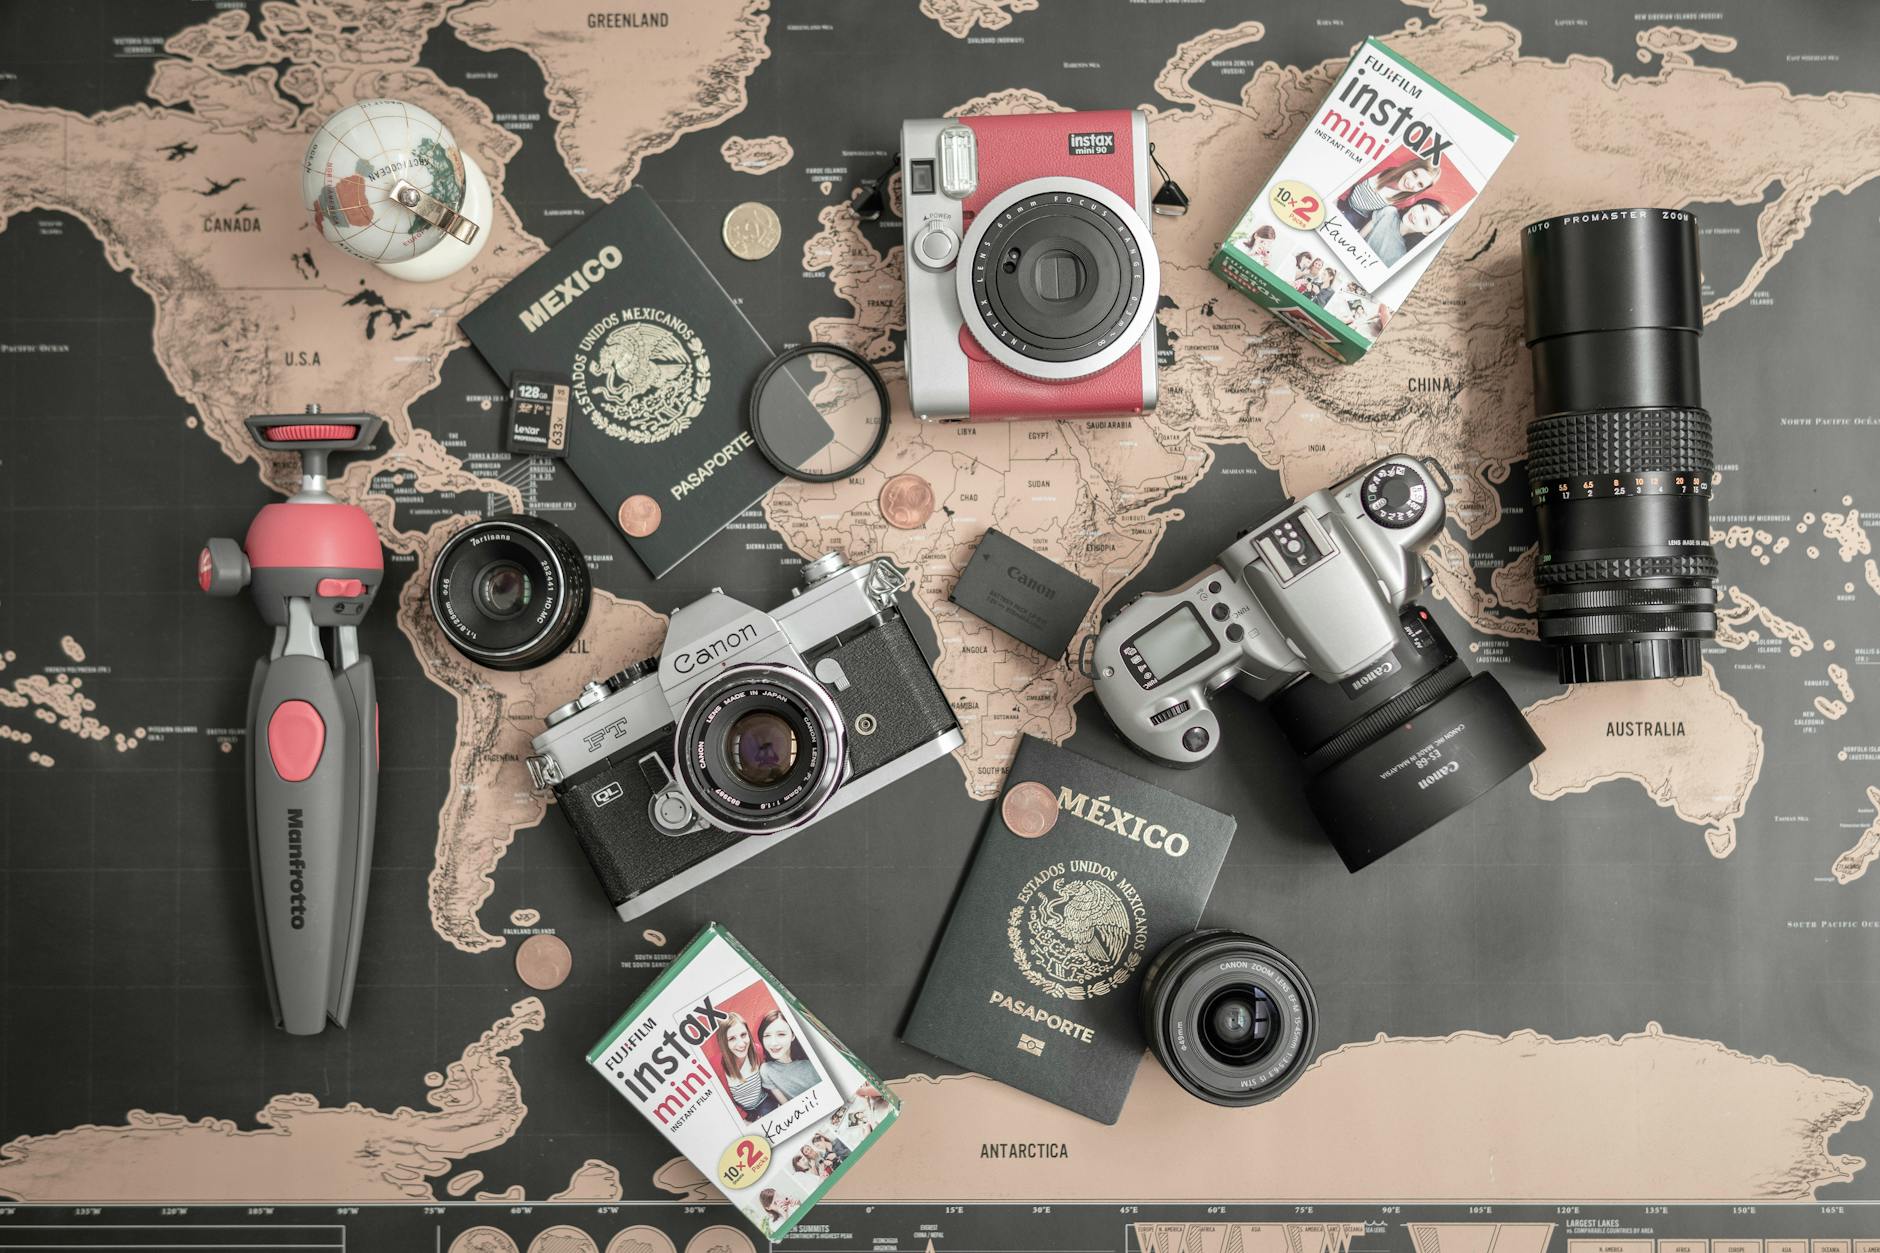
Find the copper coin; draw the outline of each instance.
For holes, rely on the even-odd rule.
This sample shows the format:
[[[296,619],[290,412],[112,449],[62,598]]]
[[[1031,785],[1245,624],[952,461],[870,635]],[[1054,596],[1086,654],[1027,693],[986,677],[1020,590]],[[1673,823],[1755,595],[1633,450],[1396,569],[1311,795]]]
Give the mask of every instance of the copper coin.
[[[518,975],[525,984],[537,990],[548,990],[560,986],[571,972],[572,954],[566,942],[556,935],[539,934],[528,937],[517,949],[515,962]]]
[[[902,474],[890,479],[882,488],[877,501],[885,520],[894,528],[906,530],[917,529],[927,522],[936,506],[932,486],[923,478],[914,474]]]
[[[1045,784],[1033,781],[1019,783],[1009,790],[1002,801],[1001,815],[1005,823],[1013,833],[1023,838],[1031,839],[1043,836],[1053,828],[1058,818],[1059,810],[1057,799]]]
[[[640,494],[626,498],[621,504],[617,513],[618,524],[626,535],[636,538],[642,538],[652,535],[658,528],[663,517],[659,502],[649,495]]]

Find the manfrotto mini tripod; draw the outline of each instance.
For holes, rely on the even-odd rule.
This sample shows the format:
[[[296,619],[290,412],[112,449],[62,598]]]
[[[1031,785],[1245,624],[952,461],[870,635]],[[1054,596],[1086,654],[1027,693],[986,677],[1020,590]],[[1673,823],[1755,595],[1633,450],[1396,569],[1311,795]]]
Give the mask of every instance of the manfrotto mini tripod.
[[[365,450],[377,435],[382,419],[366,414],[322,415],[311,405],[305,415],[249,417],[247,427],[261,448],[299,453],[302,466],[301,490],[287,501],[263,506],[240,544],[229,538],[209,539],[198,560],[198,585],[212,595],[231,596],[248,587],[264,620],[275,629],[271,650],[255,667],[249,697],[247,783],[252,869],[265,971],[277,1025],[292,1034],[317,1035],[329,1020],[345,1027],[356,973],[374,828],[378,758],[378,719],[371,661],[359,652],[357,629],[383,578],[383,559],[375,525],[360,507],[340,502],[326,492],[327,459],[332,453]]]

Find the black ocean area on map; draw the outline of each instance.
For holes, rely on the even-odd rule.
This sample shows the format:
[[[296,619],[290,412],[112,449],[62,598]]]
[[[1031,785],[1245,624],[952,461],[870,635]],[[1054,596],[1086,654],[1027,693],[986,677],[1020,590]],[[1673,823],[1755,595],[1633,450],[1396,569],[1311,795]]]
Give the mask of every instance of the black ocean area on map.
[[[1322,989],[1321,1049],[1374,1036],[1535,1029],[1559,1036],[1664,1028],[1872,1085],[1880,1075],[1871,1021],[1874,930],[1797,927],[1868,916],[1874,875],[1844,888],[1823,877],[1871,816],[1861,811],[1880,764],[1834,761],[1841,745],[1875,743],[1880,691],[1852,653],[1870,640],[1875,595],[1815,529],[1764,566],[1746,547],[1724,552],[1725,578],[1811,631],[1814,650],[1712,650],[1721,684],[1768,733],[1762,771],[1728,859],[1709,855],[1701,832],[1622,779],[1546,804],[1528,794],[1525,775],[1362,876],[1346,876],[1298,799],[1290,752],[1261,710],[1233,694],[1220,701],[1228,746],[1203,770],[1170,776],[1127,751],[1086,698],[1071,747],[1242,815],[1207,920],[1253,930],[1297,957]],[[239,760],[206,735],[154,736],[132,759],[11,716],[60,759],[46,771],[3,743],[6,891],[0,893],[0,1140],[151,1109],[250,1122],[268,1096],[293,1090],[384,1109],[423,1104],[424,1080],[529,992],[513,976],[514,944],[471,957],[439,939],[425,904],[439,810],[450,789],[457,702],[424,674],[395,620],[400,585],[418,566],[396,558],[365,630],[387,713],[379,848],[358,1001],[350,1030],[293,1041],[267,1027],[249,906]],[[205,440],[149,354],[150,299],[107,265],[88,230],[64,215],[21,214],[0,235],[5,290],[67,293],[56,335],[44,307],[6,309],[5,341],[69,339],[62,359],[0,357],[6,423],[7,492],[0,646],[22,652],[0,682],[65,661],[56,636],[68,629],[109,672],[86,678],[111,726],[239,727],[249,664],[267,638],[247,601],[207,601],[187,579],[204,535],[238,534],[269,493]],[[613,917],[557,813],[516,836],[479,918],[499,934],[513,909],[535,907],[575,951],[574,977],[544,997],[547,1025],[508,1054],[530,1113],[509,1141],[451,1165],[546,1198],[589,1156],[618,1167],[627,1197],[649,1197],[666,1148],[578,1059],[651,975],[647,925],[678,943],[709,918],[722,919],[861,1055],[886,1075],[947,1070],[894,1036],[985,814],[949,761],[782,844],[643,922]],[[1003,31],[1021,44],[946,40],[910,4],[846,10],[839,36],[792,26],[779,5],[746,111],[647,160],[641,179],[774,346],[803,338],[810,318],[847,312],[823,274],[802,274],[796,254],[825,204],[806,168],[873,174],[899,117],[930,114],[986,91],[1024,85],[1083,108],[1153,100],[1152,77],[1182,38],[1257,16],[1268,35],[1235,56],[1307,65],[1404,20],[1403,7],[1378,3],[1340,12],[1341,26],[1290,6],[1130,5],[1099,28],[1050,0]],[[1781,535],[1850,494],[1862,509],[1864,431],[1780,424],[1781,418],[1873,418],[1869,349],[1872,291],[1847,282],[1848,258],[1874,255],[1880,191],[1820,203],[1805,236],[1761,286],[1768,295],[1725,313],[1703,343],[1723,475],[1715,508]],[[718,584],[764,608],[787,599],[799,559],[756,517],[653,583],[565,469],[529,479],[525,504],[572,531],[604,588],[666,612]],[[505,187],[530,229],[551,243],[585,203],[555,150],[538,69],[520,53],[471,53],[440,27],[423,62],[501,111],[537,112]],[[1168,506],[1186,513],[1115,602],[1182,582],[1280,495],[1279,477],[1240,446],[1223,446],[1211,475]],[[497,447],[498,382],[466,346],[412,413],[460,456]],[[1605,7],[1577,29],[1542,7],[1493,5],[1489,15],[1529,23],[1528,55],[1597,51],[1627,71],[1636,15]],[[752,267],[727,259],[717,235],[725,208],[743,198],[773,203],[785,221],[779,257]],[[1698,58],[1752,77],[1789,77],[1772,49],[1808,47],[1831,22],[1801,13],[1750,52]],[[1489,641],[1495,672],[1524,703],[1558,694],[1540,646]],[[729,171],[717,150],[725,135],[787,136],[795,162],[761,179]],[[397,525],[418,531],[492,501],[398,490]],[[1805,727],[1818,681],[1837,658],[1859,694],[1843,720]],[[91,108],[130,103],[112,90],[36,79],[13,98]],[[1797,85],[1872,88],[1874,62],[1847,58]],[[1831,1147],[1880,1161],[1880,1127],[1872,1116],[1841,1131]],[[140,9],[131,25],[170,32],[204,15],[196,5]],[[1747,233],[1722,242],[1734,276],[1754,253],[1753,210],[1727,211]],[[81,49],[107,24],[33,5]],[[1471,547],[1513,555],[1531,518],[1512,517]],[[1224,193],[1213,172],[1175,172],[1194,196]],[[914,64],[855,56],[856,46],[920,50]],[[1873,1166],[1830,1194],[1874,1196]],[[1234,92],[1245,74],[1204,71],[1208,91]],[[1474,638],[1445,603],[1436,606],[1454,640]],[[866,231],[877,249],[899,242],[892,223]],[[1520,467],[1501,494],[1519,503]]]

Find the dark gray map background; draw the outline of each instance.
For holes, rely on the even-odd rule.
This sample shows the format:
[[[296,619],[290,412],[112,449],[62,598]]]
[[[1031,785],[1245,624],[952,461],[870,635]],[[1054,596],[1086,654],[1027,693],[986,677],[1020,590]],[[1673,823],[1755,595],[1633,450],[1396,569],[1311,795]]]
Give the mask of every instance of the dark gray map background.
[[[1322,1049],[1374,1037],[1533,1030],[1559,1038],[1662,1028],[1872,1086],[1880,1077],[1876,881],[1835,884],[1827,868],[1874,817],[1863,793],[1880,775],[1836,748],[1880,742],[1880,632],[1857,567],[1757,560],[1731,548],[1724,572],[1838,647],[1861,698],[1825,730],[1803,725],[1829,657],[1756,649],[1712,654],[1723,685],[1765,732],[1765,760],[1732,856],[1713,859],[1697,830],[1623,781],[1543,804],[1519,780],[1361,877],[1346,877],[1291,795],[1291,758],[1258,711],[1228,702],[1228,752],[1171,784],[1243,819],[1208,918],[1260,933],[1293,953],[1319,985]],[[134,1108],[245,1120],[281,1091],[387,1110],[417,1101],[420,1077],[452,1058],[523,994],[506,951],[469,957],[438,940],[424,902],[455,722],[454,702],[425,678],[394,622],[389,586],[363,633],[380,673],[388,726],[371,916],[351,1030],[293,1041],[268,1029],[253,945],[242,827],[240,759],[204,734],[157,735],[133,753],[46,732],[50,770],[0,739],[0,1141],[123,1119]],[[70,666],[59,637],[81,639],[114,727],[236,728],[264,631],[248,607],[202,600],[189,576],[203,536],[237,533],[267,497],[249,465],[232,465],[204,442],[150,354],[150,304],[73,218],[34,210],[0,232],[0,344],[63,341],[59,355],[0,353],[0,648],[14,651],[0,682]],[[1015,46],[945,39],[910,3],[834,5],[854,57],[840,77],[798,67],[782,3],[744,115],[647,160],[639,177],[774,344],[799,340],[810,318],[846,313],[825,279],[801,275],[791,255],[825,202],[729,170],[717,149],[726,133],[786,135],[800,164],[873,172],[898,120],[1019,81],[1069,106],[1140,100],[1180,39],[1256,15],[1268,25],[1260,56],[1308,66],[1404,19],[1398,4],[1173,6],[1105,5],[1101,22],[1068,3],[1017,16]],[[724,920],[884,1075],[937,1071],[895,1034],[985,813],[946,764],[791,841],[646,921],[677,941],[708,919]],[[1873,261],[1880,189],[1827,198],[1754,300],[1720,318],[1704,340],[1706,388],[1727,473],[1713,517],[1788,517],[1868,499],[1875,458]],[[579,1055],[652,973],[622,968],[648,946],[612,916],[554,814],[509,849],[481,917],[492,928],[522,905],[542,909],[576,953],[574,980],[551,994],[547,1027],[509,1055],[530,1110],[517,1135],[452,1167],[546,1198],[588,1157],[618,1166],[629,1199],[646,1196],[667,1148],[587,1074]],[[1641,27],[1676,20],[1736,36],[1729,72],[1810,93],[1880,90],[1875,17],[1840,5],[1733,6],[1695,18],[1608,4],[1494,4],[1491,15],[1522,27],[1529,57],[1597,56],[1626,71]],[[112,36],[179,29],[208,15],[201,3],[10,5],[0,10],[0,98],[90,112],[143,101],[151,65]],[[654,586],[576,484],[557,473],[532,483],[533,502],[576,535],[606,589],[666,612],[717,584],[763,606],[787,597],[798,559],[753,515]],[[523,148],[508,166],[506,196],[551,244],[588,207],[551,144],[539,70],[523,54],[472,51],[440,25],[421,63],[516,121]],[[1280,504],[1278,480],[1244,449],[1226,449],[1129,593],[1181,582],[1241,527]],[[414,413],[451,446],[495,448],[494,379],[466,346]],[[771,264],[738,266],[716,241],[724,209],[755,197],[778,208],[786,244]],[[1728,288],[1753,258],[1755,205],[1697,205],[1707,226],[1738,229],[1704,244],[1713,287]],[[1117,1219],[1020,1236],[1014,1212],[965,1245],[1117,1247]],[[1543,649],[1514,643],[1497,672],[1525,704],[1555,692]],[[1070,747],[1140,772],[1086,699]],[[1838,1134],[1835,1151],[1880,1158],[1880,1125],[1870,1116]],[[416,521],[480,505],[435,497],[400,505]],[[1822,1200],[1880,1196],[1873,1167]],[[1783,427],[1783,417],[1849,419],[1869,425]],[[0,706],[0,725],[40,730],[24,711]],[[885,73],[869,57],[920,49]],[[1718,1211],[1711,1228],[1760,1235]]]

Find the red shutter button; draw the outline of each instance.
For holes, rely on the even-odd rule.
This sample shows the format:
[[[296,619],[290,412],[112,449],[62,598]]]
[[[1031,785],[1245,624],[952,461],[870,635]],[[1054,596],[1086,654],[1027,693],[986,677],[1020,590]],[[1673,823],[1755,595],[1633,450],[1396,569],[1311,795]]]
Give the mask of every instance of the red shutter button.
[[[267,749],[277,775],[286,782],[300,782],[310,777],[318,766],[324,747],[325,731],[323,721],[314,706],[303,700],[294,699],[282,702],[270,717],[267,728]]]

